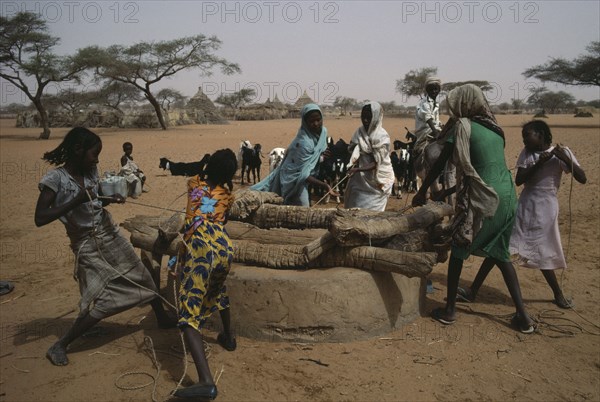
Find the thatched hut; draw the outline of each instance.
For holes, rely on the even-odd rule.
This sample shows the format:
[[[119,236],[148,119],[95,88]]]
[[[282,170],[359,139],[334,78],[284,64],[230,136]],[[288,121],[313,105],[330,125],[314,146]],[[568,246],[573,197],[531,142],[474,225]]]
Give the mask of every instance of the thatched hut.
[[[306,91],[307,90],[305,90],[302,95],[298,98],[290,110],[290,117],[300,117],[300,112],[305,105],[311,103],[315,103],[308,95]]]
[[[222,124],[227,122],[219,112],[214,103],[210,100],[206,94],[204,94],[201,87],[199,87],[197,92],[188,102],[186,106],[186,113],[195,123],[204,124]]]

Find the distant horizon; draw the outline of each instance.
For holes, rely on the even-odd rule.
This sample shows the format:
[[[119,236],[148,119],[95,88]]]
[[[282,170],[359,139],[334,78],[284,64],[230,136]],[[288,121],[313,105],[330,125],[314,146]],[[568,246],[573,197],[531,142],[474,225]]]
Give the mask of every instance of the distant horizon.
[[[20,11],[34,11],[48,22],[50,34],[62,39],[54,52],[65,55],[89,45],[108,46],[115,44],[129,45],[142,41],[159,41],[200,34],[215,35],[223,42],[216,55],[241,65],[242,73],[227,77],[216,70],[211,77],[202,77],[194,70],[182,71],[173,78],[163,80],[152,87],[155,93],[164,88],[174,88],[190,99],[200,87],[213,102],[220,93],[231,93],[243,88],[256,89],[255,103],[262,103],[276,95],[283,103],[293,103],[305,92],[318,104],[331,104],[337,95],[354,98],[359,102],[369,99],[410,107],[418,104],[418,97],[407,98],[395,91],[396,81],[412,70],[425,67],[438,67],[438,74],[443,82],[487,80],[494,88],[486,93],[491,104],[510,103],[512,98],[527,100],[529,87],[544,85],[551,91],[564,91],[583,101],[600,100],[600,87],[568,86],[526,78],[521,74],[526,69],[546,62],[552,57],[574,58],[585,53],[590,42],[600,40],[600,1],[501,2],[487,1],[459,2],[435,1],[337,1],[305,2],[283,1],[248,2],[148,1],[75,2],[5,1],[1,4],[0,14],[8,18]],[[2,107],[12,103],[29,104],[29,99],[10,83],[0,79]],[[69,85],[49,87],[48,94],[55,90]]]

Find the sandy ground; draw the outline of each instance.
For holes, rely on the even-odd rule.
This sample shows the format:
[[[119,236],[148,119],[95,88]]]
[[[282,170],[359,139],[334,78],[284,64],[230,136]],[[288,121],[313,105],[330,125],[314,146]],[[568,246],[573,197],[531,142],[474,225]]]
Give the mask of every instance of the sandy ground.
[[[561,231],[570,269],[562,277],[565,294],[574,299],[575,311],[559,311],[551,302],[552,294],[539,271],[517,268],[527,309],[539,322],[539,333],[528,336],[517,333],[508,325],[513,306],[498,270],[493,271],[481,291],[477,303],[460,306],[458,323],[446,328],[429,319],[428,312],[445,301],[446,264],[437,265],[431,276],[437,291],[427,296],[422,318],[381,338],[349,343],[298,344],[261,342],[239,337],[236,352],[226,352],[215,344],[215,333],[208,331],[206,337],[211,349],[209,361],[213,372],[222,372],[218,384],[220,400],[503,400],[600,400],[599,309],[599,178],[600,120],[551,115],[548,122],[553,129],[555,140],[572,148],[588,175],[587,185],[571,184],[570,176],[564,176],[559,194]],[[63,226],[58,221],[38,229],[33,222],[38,180],[49,168],[40,159],[43,153],[57,146],[68,129],[53,129],[50,141],[36,140],[40,129],[15,129],[13,120],[1,120],[0,125],[1,187],[0,209],[1,279],[15,282],[15,291],[0,298],[0,401],[150,401],[153,386],[124,391],[115,385],[134,387],[152,382],[146,374],[122,375],[133,372],[157,373],[144,339],[150,336],[160,365],[155,394],[160,401],[166,399],[184,371],[178,330],[158,330],[149,306],[135,308],[102,322],[100,332],[72,343],[69,366],[53,367],[44,357],[47,348],[67,330],[77,313],[78,289],[72,278],[73,258]],[[243,138],[262,144],[265,152],[276,146],[286,147],[297,130],[298,120],[243,122],[226,125],[177,127],[168,131],[99,129],[103,142],[100,170],[117,170],[123,141],[133,141],[135,159],[147,174],[150,191],[136,201],[174,209],[184,206],[185,178],[168,176],[157,167],[160,156],[182,161],[198,160],[202,154],[226,147],[236,150]],[[506,158],[512,168],[522,147],[519,127],[532,116],[499,116],[507,135]],[[359,123],[357,118],[325,120],[331,136],[348,140]],[[135,204],[109,206],[116,222],[137,214],[156,215],[161,212]],[[393,139],[403,139],[406,127],[414,127],[411,119],[385,119],[384,124]],[[467,262],[460,283],[467,284],[473,278],[481,260],[475,257]],[[387,209],[401,209],[410,199],[390,199]],[[190,364],[185,383],[197,380],[195,371]],[[304,359],[320,360],[325,366]],[[263,163],[263,176],[269,167]]]

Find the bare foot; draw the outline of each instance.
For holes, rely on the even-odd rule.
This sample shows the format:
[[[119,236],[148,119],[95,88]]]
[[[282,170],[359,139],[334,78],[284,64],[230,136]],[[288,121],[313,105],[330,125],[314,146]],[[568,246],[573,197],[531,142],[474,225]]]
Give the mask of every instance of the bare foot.
[[[53,364],[57,366],[63,366],[68,365],[69,361],[67,357],[66,348],[57,342],[47,350],[46,356],[51,362]]]

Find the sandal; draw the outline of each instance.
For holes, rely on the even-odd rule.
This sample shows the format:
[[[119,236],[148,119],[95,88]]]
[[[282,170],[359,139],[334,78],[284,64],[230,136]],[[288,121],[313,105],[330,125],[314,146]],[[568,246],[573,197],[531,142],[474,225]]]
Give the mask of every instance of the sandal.
[[[443,308],[437,308],[433,310],[432,309],[431,316],[432,318],[437,321],[445,325],[451,325],[455,323],[456,319],[449,319],[445,317],[445,309]]]
[[[521,318],[518,314],[514,314],[511,319],[511,325],[519,330],[521,333],[526,334],[531,334],[535,332],[536,328],[535,321],[531,324],[525,323],[522,322]]]
[[[6,281],[0,281],[0,295],[4,295],[9,293],[14,289],[14,285],[12,282]]]
[[[475,300],[469,298],[470,294],[466,290],[465,288],[459,287],[457,289],[456,300],[460,302],[471,303]]]

